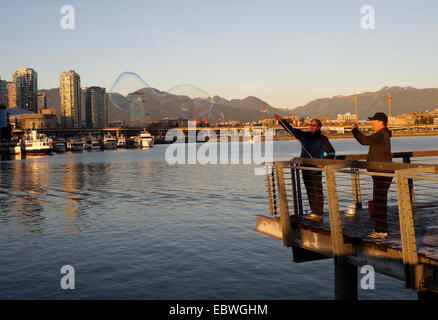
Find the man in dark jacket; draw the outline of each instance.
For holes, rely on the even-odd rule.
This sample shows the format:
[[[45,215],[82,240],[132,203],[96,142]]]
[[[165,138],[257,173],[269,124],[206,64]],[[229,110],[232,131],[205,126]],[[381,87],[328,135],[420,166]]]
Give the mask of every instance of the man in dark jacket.
[[[371,121],[374,134],[367,136],[363,135],[358,129],[358,123],[353,124],[353,128],[352,132],[357,141],[361,144],[370,146],[367,158],[368,161],[393,162],[392,161],[390,137],[391,139],[391,133],[387,127],[388,118],[385,113],[377,112],[374,116],[369,118]],[[373,180],[373,195],[375,224],[375,230],[369,234],[369,237],[374,238],[385,238],[388,236],[387,227],[387,195],[392,181],[392,177],[378,176],[372,176]]]
[[[283,120],[280,116],[276,115],[275,117],[284,128],[295,136],[300,142],[302,146],[301,153],[301,158],[310,158],[319,159],[324,158],[331,159],[335,159],[335,151],[326,136],[322,135],[321,130],[322,122],[318,119],[313,119],[310,123],[310,131],[306,132],[292,127],[290,124]],[[324,201],[322,181],[322,171],[302,170],[303,181],[305,185],[309,203],[312,213],[306,217],[306,219],[317,222],[321,222],[323,218],[323,209]]]

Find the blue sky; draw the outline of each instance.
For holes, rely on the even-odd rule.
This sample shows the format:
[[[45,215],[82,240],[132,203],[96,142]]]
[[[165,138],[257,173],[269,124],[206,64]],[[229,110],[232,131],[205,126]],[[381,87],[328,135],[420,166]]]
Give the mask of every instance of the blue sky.
[[[405,1],[400,0],[362,1],[357,0],[311,1],[226,1],[197,0],[149,1],[76,0],[4,1],[0,2],[0,27],[3,31],[0,54],[0,78],[11,80],[12,72],[22,67],[33,67],[38,73],[40,89],[58,87],[60,73],[67,69],[75,69],[80,75],[83,86],[99,85],[109,89],[121,72],[128,71],[136,72],[151,86],[163,90],[189,82],[213,95],[219,95],[229,99],[252,95],[263,99],[275,107],[297,107],[317,98],[375,90],[387,85],[413,86],[420,88],[437,87],[438,64],[437,60],[438,2],[433,0]],[[360,8],[366,4],[374,5],[376,16],[375,30],[362,30]],[[75,30],[64,30],[60,27],[61,7],[68,4],[75,8]]]

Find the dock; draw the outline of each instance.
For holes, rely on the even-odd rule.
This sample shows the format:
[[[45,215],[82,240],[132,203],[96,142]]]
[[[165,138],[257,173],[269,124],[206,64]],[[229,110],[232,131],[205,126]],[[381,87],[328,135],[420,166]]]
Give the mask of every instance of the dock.
[[[335,160],[295,158],[288,161],[279,161],[272,164],[266,164],[267,201],[269,205],[269,215],[256,215],[256,231],[264,235],[280,240],[284,246],[291,247],[294,263],[301,263],[324,259],[333,259],[335,268],[335,280],[334,287],[335,299],[346,300],[355,300],[358,296],[358,268],[367,265],[373,267],[375,271],[405,282],[405,287],[418,293],[419,299],[436,299],[438,295],[438,183],[438,150],[417,151],[393,153],[393,163],[365,161],[367,155],[341,156]],[[381,239],[368,238],[368,234],[374,227],[374,220],[368,207],[369,201],[373,199],[372,176],[381,176],[394,177],[388,194],[387,220],[389,237]],[[322,222],[314,222],[305,219],[306,213],[310,213],[306,192],[299,173],[304,170],[322,172],[324,200],[324,217]],[[352,206],[356,212],[351,215]]]

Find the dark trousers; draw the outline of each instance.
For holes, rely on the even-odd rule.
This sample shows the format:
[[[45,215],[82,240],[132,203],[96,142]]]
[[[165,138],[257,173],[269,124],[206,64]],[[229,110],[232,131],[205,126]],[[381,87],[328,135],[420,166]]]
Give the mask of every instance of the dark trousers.
[[[373,197],[374,207],[375,229],[376,232],[387,232],[387,201],[388,191],[390,187],[393,178],[391,177],[373,176]]]
[[[310,207],[313,213],[319,215],[323,216],[323,207],[324,201],[322,181],[322,171],[316,171],[302,170],[303,181],[305,186]]]

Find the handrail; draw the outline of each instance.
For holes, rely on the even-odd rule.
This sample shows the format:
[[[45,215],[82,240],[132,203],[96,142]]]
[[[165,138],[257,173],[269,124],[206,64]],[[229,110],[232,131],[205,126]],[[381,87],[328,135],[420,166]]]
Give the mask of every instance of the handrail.
[[[356,209],[362,208],[362,198],[360,182],[360,175],[375,176],[390,176],[395,178],[398,207],[398,221],[401,240],[402,261],[405,266],[405,274],[406,286],[413,289],[420,289],[425,278],[423,265],[419,262],[414,225],[413,206],[415,202],[413,180],[420,180],[437,181],[438,177],[432,177],[428,174],[438,174],[438,165],[415,163],[417,164],[406,163],[378,162],[348,159],[347,157],[342,160],[295,158],[288,161],[275,161],[272,170],[267,170],[267,183],[269,192],[271,215],[279,216],[283,233],[283,245],[292,246],[292,235],[295,231],[292,227],[289,213],[297,215],[303,215],[301,192],[301,184],[299,180],[299,170],[324,171],[328,205],[328,210],[330,221],[330,232],[332,243],[332,252],[335,259],[350,255],[352,249],[350,245],[344,242],[344,234],[342,229],[341,208],[345,191],[344,187],[351,184],[352,190],[347,192],[356,205]],[[421,157],[438,155],[438,150],[428,150],[426,151],[418,151],[393,153],[393,157]],[[351,181],[342,186],[343,177],[337,177],[337,173],[346,174],[351,174]],[[273,199],[278,199],[279,213],[272,207]],[[293,201],[293,211],[289,212],[288,198]],[[337,191],[337,180],[341,182],[341,190]]]

